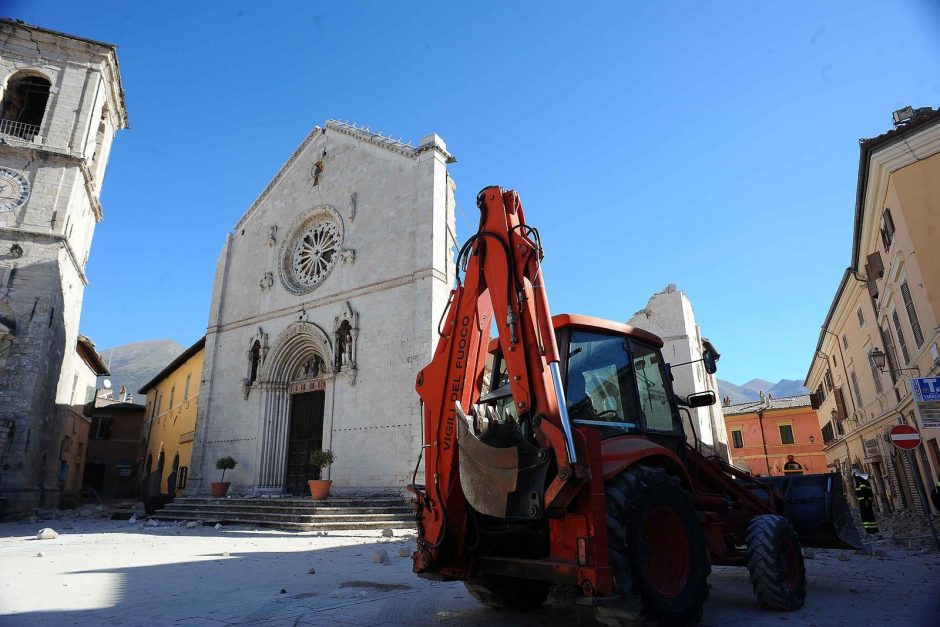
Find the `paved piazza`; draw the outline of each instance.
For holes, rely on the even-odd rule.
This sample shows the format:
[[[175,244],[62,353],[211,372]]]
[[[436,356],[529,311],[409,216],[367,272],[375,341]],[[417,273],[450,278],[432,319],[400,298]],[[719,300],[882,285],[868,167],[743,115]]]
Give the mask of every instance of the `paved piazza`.
[[[381,532],[330,532],[326,535],[237,528],[150,526],[110,520],[80,519],[32,524],[1,524],[0,532],[0,625],[254,625],[468,625],[559,626],[593,622],[551,606],[532,613],[501,613],[479,606],[458,583],[431,583],[412,576],[410,558],[399,556],[399,550],[412,547],[413,533],[396,531],[396,538],[381,538]],[[816,551],[814,559],[807,560],[809,588],[807,607],[796,613],[774,613],[756,607],[744,569],[716,568],[710,580],[712,587],[703,625],[851,625],[868,624],[931,625],[940,610],[936,584],[940,569],[940,555],[884,548],[884,557],[875,557],[848,551]],[[35,533],[46,525],[62,533],[56,540],[36,540]],[[390,557],[387,565],[374,561],[381,550]]]

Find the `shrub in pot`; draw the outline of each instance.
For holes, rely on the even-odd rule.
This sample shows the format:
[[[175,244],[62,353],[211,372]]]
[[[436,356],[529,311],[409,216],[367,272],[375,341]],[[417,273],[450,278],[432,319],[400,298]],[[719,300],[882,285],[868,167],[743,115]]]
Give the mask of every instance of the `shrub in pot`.
[[[215,498],[224,498],[227,494],[231,482],[225,482],[224,480],[225,470],[232,469],[238,464],[236,460],[230,456],[226,456],[216,460],[216,468],[222,470],[222,474],[221,481],[211,483],[212,496]]]
[[[311,495],[314,500],[323,500],[328,497],[332,481],[321,479],[323,467],[324,468],[332,464],[335,460],[335,454],[330,450],[317,450],[309,452],[308,465],[314,468],[315,479],[308,480],[308,485]]]

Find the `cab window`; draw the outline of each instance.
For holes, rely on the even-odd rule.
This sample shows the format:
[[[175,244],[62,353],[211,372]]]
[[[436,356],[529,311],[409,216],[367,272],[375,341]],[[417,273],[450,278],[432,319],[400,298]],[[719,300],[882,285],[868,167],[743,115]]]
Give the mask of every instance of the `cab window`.
[[[588,424],[600,422],[615,423],[635,423],[637,414],[632,388],[631,364],[623,337],[580,331],[572,331],[569,347],[566,394],[569,416],[576,423]]]
[[[653,431],[668,432],[678,431],[680,427],[671,405],[669,397],[668,389],[665,383],[666,373],[661,356],[655,349],[635,341],[631,341],[631,358],[635,375],[640,411],[644,419],[646,429]]]

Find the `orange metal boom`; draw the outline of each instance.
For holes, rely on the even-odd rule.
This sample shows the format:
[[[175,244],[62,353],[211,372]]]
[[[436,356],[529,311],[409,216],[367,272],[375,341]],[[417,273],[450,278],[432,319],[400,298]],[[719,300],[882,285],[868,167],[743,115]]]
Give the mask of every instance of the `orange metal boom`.
[[[491,324],[495,321],[517,415],[532,426],[538,446],[553,450],[558,472],[544,493],[544,511],[561,513],[590,475],[587,466],[578,462],[586,449],[585,437],[570,427],[558,369],[559,356],[540,264],[542,254],[536,230],[526,225],[518,193],[493,186],[481,191],[476,201],[482,213],[479,231],[465,244],[457,260],[466,259],[465,280],[453,289],[433,360],[417,375],[416,388],[424,406],[425,436],[425,485],[414,486],[416,514],[419,526],[418,549],[414,555],[415,572],[432,571],[443,577],[466,578],[470,564],[465,554],[466,502],[459,483],[457,436],[457,404],[468,410],[480,399]]]

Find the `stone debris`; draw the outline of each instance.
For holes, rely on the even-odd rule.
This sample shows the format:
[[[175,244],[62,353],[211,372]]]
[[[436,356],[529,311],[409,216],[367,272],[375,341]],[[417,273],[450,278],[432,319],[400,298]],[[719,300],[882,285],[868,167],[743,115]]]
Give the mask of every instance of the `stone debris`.
[[[37,535],[37,539],[42,540],[56,539],[59,535],[56,531],[50,528],[44,528],[39,531]]]
[[[382,536],[386,538],[389,538],[394,536],[393,530],[389,528],[386,528],[382,530]]]
[[[411,554],[410,548],[406,547],[399,547],[398,552],[399,557],[409,557]]]
[[[156,527],[160,526],[160,523],[156,520],[151,518],[146,522],[146,526],[152,527]]]
[[[390,564],[390,559],[387,551],[383,549],[375,552],[373,556],[373,562],[377,564],[388,565]]]
[[[286,594],[287,592],[288,591],[284,588],[281,588],[280,590],[280,594]]]
[[[37,559],[38,558],[42,558],[43,556],[44,555],[40,552],[36,554]]]
[[[135,512],[128,520],[128,524],[132,525],[137,524],[138,521]]]
[[[213,529],[220,530],[223,528],[221,524],[222,523],[216,523],[216,524]]]
[[[197,528],[202,526],[202,523],[199,521],[190,521],[185,524],[186,528],[190,529]]]
[[[222,557],[230,557],[230,552],[226,551],[222,553]]]
[[[311,567],[307,572],[307,574],[316,574],[316,569],[313,567]]]
[[[842,561],[848,561],[849,559],[848,555],[844,552],[840,552],[837,556],[837,560]]]

